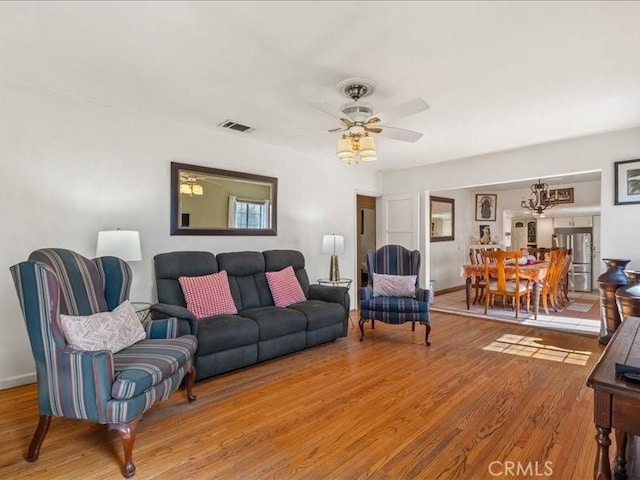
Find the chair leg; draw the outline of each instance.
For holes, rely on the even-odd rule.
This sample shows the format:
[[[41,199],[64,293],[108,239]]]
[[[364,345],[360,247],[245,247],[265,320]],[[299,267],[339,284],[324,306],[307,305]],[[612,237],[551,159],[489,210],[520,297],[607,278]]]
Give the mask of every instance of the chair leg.
[[[27,461],[34,462],[38,459],[39,455],[40,449],[48,431],[51,422],[52,416],[48,415],[40,415],[38,424],[31,441],[28,450],[27,457]]]
[[[187,373],[186,378],[186,383],[187,395],[189,402],[194,402],[197,398],[197,396],[193,394],[193,387],[195,382],[196,374],[196,370],[194,366],[192,366]]]
[[[364,322],[367,321],[361,318],[360,318],[359,322],[359,326],[361,333],[360,341],[363,341],[364,339]]]
[[[132,460],[132,455],[136,432],[136,429],[143,416],[140,416],[128,423],[112,424],[107,425],[110,431],[118,431],[121,437],[124,451],[124,463],[123,474],[127,479],[135,475],[136,468]]]
[[[425,324],[425,342],[427,346],[431,346],[431,342],[428,340],[431,329],[431,325],[429,324]]]
[[[415,320],[412,320],[412,331],[415,331]]]

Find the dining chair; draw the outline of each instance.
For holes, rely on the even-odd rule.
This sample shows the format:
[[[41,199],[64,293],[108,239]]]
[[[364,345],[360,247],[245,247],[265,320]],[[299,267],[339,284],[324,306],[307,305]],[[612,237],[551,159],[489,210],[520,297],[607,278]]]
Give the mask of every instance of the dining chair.
[[[549,254],[551,250],[552,249],[541,247],[536,248],[534,247],[529,247],[528,250],[528,254],[531,255],[535,256],[536,260],[539,261],[547,261],[547,254]]]
[[[519,251],[499,251],[489,251],[483,252],[484,274],[486,286],[485,289],[485,306],[484,313],[486,316],[490,301],[495,307],[495,296],[501,296],[504,304],[505,297],[512,297],[515,311],[515,318],[518,319],[521,297],[526,300],[527,313],[530,309],[530,301],[532,286],[530,280],[520,280],[520,275],[518,261],[524,254]]]
[[[571,301],[568,295],[569,289],[569,285],[568,276],[569,272],[572,262],[572,249],[566,249],[565,251],[566,253],[563,262],[561,271],[559,277],[559,289],[558,296],[560,301],[562,305],[566,305]]]
[[[543,308],[546,314],[549,314],[549,303],[557,313],[560,302],[558,296],[560,291],[561,275],[566,255],[566,250],[562,249],[554,249],[549,252],[549,263],[545,277],[542,283],[540,298]]]
[[[482,265],[483,263],[482,253],[488,251],[495,251],[500,249],[496,247],[473,247],[469,249],[470,264],[475,265]],[[485,283],[484,274],[479,276],[475,276],[474,281],[472,285],[474,289],[475,293],[474,297],[473,304],[483,300],[484,296]]]

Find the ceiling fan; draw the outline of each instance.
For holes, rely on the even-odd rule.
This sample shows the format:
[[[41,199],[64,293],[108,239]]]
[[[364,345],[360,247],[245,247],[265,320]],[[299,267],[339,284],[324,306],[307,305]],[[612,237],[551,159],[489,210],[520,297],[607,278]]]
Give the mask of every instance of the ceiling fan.
[[[309,102],[312,106],[337,119],[343,124],[339,127],[327,131],[332,132],[345,132],[338,143],[337,156],[346,163],[358,163],[358,160],[369,161],[376,159],[375,145],[370,134],[383,136],[389,138],[409,142],[415,142],[424,135],[419,132],[393,127],[384,124],[385,122],[415,114],[429,109],[429,105],[422,99],[417,98],[395,106],[385,111],[374,114],[371,104],[359,101],[375,92],[375,81],[365,78],[349,78],[339,83],[336,88],[340,94],[352,100],[339,109],[326,102]]]

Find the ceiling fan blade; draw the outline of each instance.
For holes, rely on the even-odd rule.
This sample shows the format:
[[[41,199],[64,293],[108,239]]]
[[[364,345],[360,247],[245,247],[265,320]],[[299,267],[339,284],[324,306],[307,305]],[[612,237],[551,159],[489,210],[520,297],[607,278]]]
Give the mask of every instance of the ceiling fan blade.
[[[420,139],[423,135],[422,133],[414,131],[399,128],[384,126],[381,125],[377,127],[382,130],[379,134],[382,136],[393,139],[409,142],[415,142]]]
[[[343,122],[346,126],[350,126],[354,124],[354,120],[335,107],[323,101],[318,102],[310,102],[310,106],[311,105],[323,112]]]
[[[365,124],[376,124],[412,115],[430,109],[429,105],[422,99],[416,98],[416,99],[397,105],[384,112],[380,112],[374,115],[365,121]]]
[[[339,127],[337,128],[336,128],[328,130],[329,133],[339,132],[343,131],[347,131],[348,129],[348,127]]]
[[[383,133],[382,132],[382,128],[378,127],[371,127],[365,126],[364,128],[366,132],[377,134]]]

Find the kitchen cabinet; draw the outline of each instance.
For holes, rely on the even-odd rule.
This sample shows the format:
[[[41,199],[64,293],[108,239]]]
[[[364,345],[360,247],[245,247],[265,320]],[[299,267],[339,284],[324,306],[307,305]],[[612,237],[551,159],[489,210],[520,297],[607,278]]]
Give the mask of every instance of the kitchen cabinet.
[[[560,228],[583,227],[592,227],[592,216],[577,216],[575,217],[554,217],[554,228]]]

